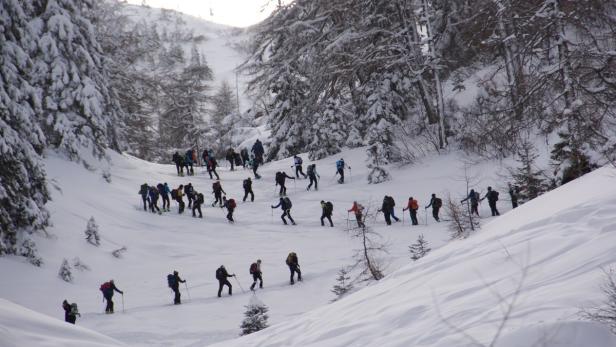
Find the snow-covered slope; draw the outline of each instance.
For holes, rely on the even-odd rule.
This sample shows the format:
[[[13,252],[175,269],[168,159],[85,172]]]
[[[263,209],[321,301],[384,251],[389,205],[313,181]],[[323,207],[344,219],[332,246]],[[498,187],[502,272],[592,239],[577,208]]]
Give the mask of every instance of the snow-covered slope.
[[[27,346],[48,347],[113,347],[124,346],[120,342],[85,328],[64,323],[64,322],[41,314],[15,304],[7,300],[0,299],[0,346],[5,347],[23,347]]]
[[[578,314],[581,308],[588,307],[601,300],[600,286],[603,275],[601,269],[615,265],[616,223],[616,169],[604,168],[545,195],[486,224],[481,232],[467,240],[451,242],[415,263],[399,270],[380,282],[342,300],[256,334],[234,341],[226,341],[219,346],[462,346],[490,345],[498,332],[503,335],[497,346],[586,346],[601,347],[616,346],[616,338],[606,329],[590,323],[581,323]],[[499,331],[502,322],[505,328]]]

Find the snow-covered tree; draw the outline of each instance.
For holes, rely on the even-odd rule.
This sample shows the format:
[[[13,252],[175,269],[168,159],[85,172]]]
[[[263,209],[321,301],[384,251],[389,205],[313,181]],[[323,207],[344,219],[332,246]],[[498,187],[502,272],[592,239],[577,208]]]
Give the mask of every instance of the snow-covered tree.
[[[63,261],[59,270],[58,275],[60,278],[66,282],[72,282],[73,280],[72,269],[67,259],[63,259]]]
[[[423,257],[429,252],[431,251],[431,248],[429,248],[428,243],[424,238],[423,233],[418,236],[417,242],[409,246],[409,250],[410,256],[413,261],[415,261]]]
[[[519,198],[522,203],[533,199],[548,190],[548,185],[546,181],[544,171],[536,168],[536,159],[539,157],[532,143],[525,141],[521,146],[517,153],[516,160],[520,164],[517,168],[511,170],[511,175],[513,179],[515,188],[520,192],[518,192]]]
[[[232,146],[232,131],[234,127],[234,121],[238,116],[236,102],[234,93],[227,81],[223,81],[211,99],[212,108],[210,115],[208,136],[211,144],[216,144],[214,150],[216,156],[224,156],[225,151]]]
[[[99,228],[93,216],[88,221],[85,232],[86,238],[87,241],[92,244],[96,246],[100,246],[100,241]]]
[[[353,288],[353,284],[351,282],[351,278],[347,269],[343,267],[338,272],[338,277],[336,278],[337,284],[334,285],[331,291],[337,296],[333,301],[335,301],[341,298],[345,295],[349,293]]]
[[[347,125],[352,118],[348,109],[335,100],[331,100],[323,111],[321,115],[314,115],[315,122],[311,126],[313,137],[307,148],[311,160],[317,160],[340,152],[347,139]]]
[[[462,207],[451,198],[449,195],[445,204],[445,210],[446,214],[449,219],[448,226],[450,233],[452,239],[462,239],[468,237],[472,231],[479,229],[480,225],[479,219],[472,217],[470,209]]]
[[[242,333],[239,335],[247,335],[264,329],[268,327],[268,322],[267,324],[268,317],[267,313],[269,310],[267,306],[262,302],[254,295],[250,298],[249,305],[245,306],[246,310],[244,313],[245,318],[241,324]]]

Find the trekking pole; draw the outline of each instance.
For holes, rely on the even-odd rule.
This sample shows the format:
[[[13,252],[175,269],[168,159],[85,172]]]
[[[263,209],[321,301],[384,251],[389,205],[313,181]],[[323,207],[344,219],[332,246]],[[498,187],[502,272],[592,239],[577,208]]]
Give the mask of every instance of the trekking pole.
[[[187,295],[189,299],[189,301],[192,301],[191,298],[189,290],[186,282],[185,281],[185,286],[187,293]]]
[[[428,221],[427,208],[425,210],[425,223],[426,227],[428,225]]]
[[[241,284],[235,275],[232,277],[234,277],[239,286],[242,291],[242,293],[245,293],[245,291],[242,286]]]
[[[347,167],[349,168],[349,182],[352,183],[352,171],[351,167]]]
[[[122,292],[122,312],[125,313],[124,297],[124,295]]]
[[[351,229],[350,228],[350,224],[349,217],[350,219],[350,214],[347,210],[347,230]]]
[[[402,213],[403,211],[403,219],[402,217],[403,225],[402,223],[403,227],[405,223],[405,212],[403,209]]]

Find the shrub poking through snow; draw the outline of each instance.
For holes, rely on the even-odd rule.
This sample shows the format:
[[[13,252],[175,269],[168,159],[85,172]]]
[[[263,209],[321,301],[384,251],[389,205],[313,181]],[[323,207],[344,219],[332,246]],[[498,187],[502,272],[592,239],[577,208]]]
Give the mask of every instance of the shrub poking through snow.
[[[64,259],[60,268],[58,274],[59,277],[66,282],[70,282],[69,283],[73,281],[72,271],[71,267],[69,263],[66,259]]]
[[[411,257],[412,260],[415,261],[423,257],[429,252],[432,250],[428,247],[428,243],[424,238],[423,234],[420,234],[417,240],[418,241],[410,246],[409,245],[409,250]]]
[[[382,237],[378,232],[374,231],[371,227],[367,226],[365,221],[373,219],[372,206],[370,205],[364,209],[363,222],[361,226],[357,226],[351,229],[352,236],[361,241],[361,248],[355,251],[354,257],[355,263],[351,266],[351,270],[359,269],[359,276],[354,280],[365,281],[373,280],[378,281],[384,277],[384,266],[380,256],[388,252],[387,245],[381,241]]]
[[[347,269],[343,267],[339,270],[337,279],[337,284],[333,286],[331,292],[335,293],[337,298],[331,301],[335,301],[341,298],[345,295],[349,293],[353,288],[353,286],[350,280],[351,278]]]
[[[267,321],[268,317],[267,313],[269,310],[267,306],[259,300],[256,296],[252,296],[248,305],[246,306],[245,317],[240,327],[241,327],[242,331],[241,335],[247,335],[259,331],[268,327]]]
[[[452,239],[460,239],[468,237],[471,231],[474,231],[479,228],[479,222],[478,218],[473,218],[470,209],[462,206],[453,201],[450,195],[447,199],[445,207],[447,216],[449,217],[449,226],[450,234]]]
[[[112,250],[112,255],[117,258],[121,258],[123,253],[126,252],[127,248],[126,247],[122,247],[122,248],[117,249],[113,251]]]
[[[599,306],[589,310],[584,311],[582,314],[585,318],[602,323],[610,327],[611,331],[616,335],[616,271],[613,269],[605,272],[606,278],[604,283],[601,288],[604,294],[605,298],[604,302]]]
[[[25,239],[22,243],[19,252],[20,255],[26,257],[30,263],[38,267],[39,267],[43,264],[43,260],[37,255],[37,251],[35,243],[29,239]]]
[[[88,221],[87,226],[85,231],[86,239],[88,242],[96,246],[100,246],[100,236],[98,230],[99,228],[93,216]]]
[[[72,263],[74,268],[80,271],[89,271],[90,269],[90,267],[81,261],[79,257],[75,257],[74,259],[73,257]]]

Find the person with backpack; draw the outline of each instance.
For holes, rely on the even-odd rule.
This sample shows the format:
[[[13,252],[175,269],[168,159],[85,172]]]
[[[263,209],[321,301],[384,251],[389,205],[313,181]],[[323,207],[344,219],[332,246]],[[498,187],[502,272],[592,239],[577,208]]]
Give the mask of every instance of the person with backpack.
[[[246,147],[243,147],[240,152],[240,156],[242,161],[242,165],[245,170],[248,166],[248,162],[250,161],[250,157],[248,151]]]
[[[281,218],[284,224],[287,225],[287,222],[285,218],[287,216],[293,225],[297,225],[296,224],[290,214],[290,211],[292,207],[292,203],[290,199],[287,197],[280,197],[279,204],[275,206],[271,206],[272,210],[273,209],[280,207],[283,211],[283,215],[282,213]]]
[[[395,201],[392,196],[386,196],[386,197],[388,201],[388,205],[390,208],[390,216],[397,222],[401,221],[397,218],[399,217],[395,216]]]
[[[184,163],[185,162],[186,171],[187,175],[194,175],[193,160],[193,151],[194,150],[190,149],[185,153]],[[189,169],[190,167],[190,171]]]
[[[261,177],[257,172],[258,168],[260,163],[259,162],[255,156],[253,156],[249,163],[250,163],[250,167],[252,168],[255,179],[261,179]]]
[[[159,215],[162,214],[162,213],[158,206],[157,207],[157,202],[159,197],[159,193],[157,188],[153,186],[150,186],[149,190],[149,194],[150,208],[152,213],[156,213],[156,211]]]
[[[499,197],[499,193],[497,191],[491,190],[493,189],[489,186],[487,189],[487,193],[486,194],[480,201],[482,201],[487,198],[488,200],[489,206],[491,210],[492,216],[498,216],[500,215],[498,209],[497,211],[496,202],[497,202]]]
[[[303,166],[302,168],[303,161],[301,157],[297,155],[294,155],[294,163],[296,178],[299,178],[299,174],[301,174],[306,180],[307,176],[303,171]]]
[[[228,293],[231,297],[232,293],[232,286],[230,282],[228,280],[229,277],[235,277],[235,274],[229,275],[227,271],[224,266],[225,265],[221,265],[216,271],[216,278],[219,282],[218,297],[221,297],[222,290],[225,285],[228,287]]]
[[[382,212],[384,216],[385,221],[388,226],[391,225],[391,210],[392,208],[389,201],[388,196],[385,196],[383,200],[381,209],[377,210],[377,212]]]
[[[234,223],[233,214],[234,210],[236,207],[236,203],[234,199],[227,199],[224,195],[223,198],[223,207],[225,207],[226,208],[228,212],[226,217],[230,223]]]
[[[512,209],[514,209],[518,207],[518,203],[520,190],[518,186],[512,187],[510,184],[509,187],[509,193],[512,205]]]
[[[113,279],[111,279],[111,280],[102,284],[100,288],[104,298],[107,302],[106,309],[105,313],[109,314],[113,314],[114,312],[114,304],[112,299],[114,294],[114,291],[116,291],[123,295],[124,292],[120,290],[116,287]]]
[[[206,149],[205,148],[202,154],[202,159],[208,173],[210,177],[210,179],[213,179],[212,172],[211,168],[210,163],[209,151]]]
[[[327,218],[329,222],[331,227],[334,227],[333,223],[331,218],[333,213],[333,205],[330,201],[326,202],[322,200],[321,200],[320,204],[321,204],[322,211],[322,215],[320,219],[321,221],[321,225],[324,226],[324,219]]]
[[[317,176],[320,180],[320,177],[317,172],[316,169],[316,164],[312,164],[307,167],[307,174],[310,180],[310,182],[306,190],[309,192],[314,182],[314,185],[315,191],[318,190],[318,183]]]
[[[279,196],[286,196],[286,192],[287,192],[285,184],[286,178],[292,179],[295,180],[295,178],[287,175],[286,172],[277,172],[275,176],[275,185],[279,185],[280,187]]]
[[[263,283],[261,267],[261,261],[259,258],[256,262],[251,264],[249,271],[253,278],[253,283],[250,288],[251,291],[255,291],[254,290],[258,280],[259,282],[259,288],[262,289],[263,287]]]
[[[215,181],[212,186],[214,197],[215,195],[215,200],[212,204],[212,208],[213,207],[218,203],[221,208],[223,207],[223,203],[222,194],[226,194],[226,193],[223,189],[219,180]]]
[[[286,262],[286,263],[289,268],[290,272],[290,284],[292,285],[295,283],[294,278],[295,273],[297,273],[297,277],[298,281],[302,281],[300,266],[298,260],[297,254],[294,252],[290,252],[287,257]]]
[[[243,181],[243,185],[244,193],[243,201],[245,202],[249,194],[250,194],[251,198],[251,202],[254,202],[254,194],[252,190],[252,181],[249,176],[248,178]]]
[[[171,274],[167,275],[167,279],[168,285],[174,292],[174,304],[176,305],[181,304],[181,294],[179,288],[180,283],[186,283],[186,280],[182,280],[179,276],[179,275],[178,271],[174,271],[173,274]]]
[[[257,139],[254,144],[251,151],[255,156],[256,161],[259,165],[263,164],[264,148],[260,140],[258,139]]]
[[[403,208],[403,212],[407,210],[409,210],[412,223],[412,225],[418,225],[417,215],[418,207],[419,209],[418,201],[413,198],[414,197],[409,197],[408,204],[406,208]]]
[[[179,176],[183,176],[183,162],[181,157],[179,153],[177,151],[173,154],[172,159],[172,161],[175,163],[178,177]]]
[[[220,180],[220,178],[216,170],[218,162],[210,152],[208,159],[209,157],[209,169],[208,173],[210,173],[210,177],[212,180],[212,173],[215,175],[217,180]]]
[[[230,171],[234,171],[235,152],[233,148],[229,148],[226,153],[226,157],[225,158],[230,164]]]
[[[145,183],[141,185],[138,194],[140,194],[142,198],[143,203],[143,207],[144,211],[147,211],[147,207],[149,200],[148,201],[149,188],[147,184],[148,183]]]
[[[181,214],[184,212],[185,204],[183,200],[183,185],[180,185],[178,188],[173,190],[172,193],[172,198],[174,198],[179,205],[178,213]]]
[[[432,214],[434,219],[438,222],[440,222],[439,213],[439,211],[442,206],[442,201],[439,197],[438,199],[434,193],[433,192],[429,205],[424,208],[429,209],[427,208],[432,207]]]
[[[65,312],[65,322],[72,323],[70,324],[75,324],[76,322],[77,315],[81,316],[79,312],[78,311],[77,304],[75,303],[69,304],[69,302],[65,299],[62,304],[62,306]]]
[[[186,196],[188,200],[188,208],[191,209],[194,198],[194,189],[191,183],[190,182],[185,186],[184,187],[184,193]]]
[[[343,158],[342,158],[336,162],[336,175],[340,175],[340,179],[339,177],[338,182],[340,184],[342,184],[344,183],[344,170],[347,166],[350,170],[350,167],[346,165]]]
[[[196,214],[195,211],[199,211],[199,218],[203,218],[202,213],[201,207],[204,202],[204,197],[202,193],[195,192],[195,198],[193,202],[192,211],[192,216],[196,218]]]
[[[348,212],[353,212],[356,218],[357,223],[360,228],[364,227],[365,225],[363,221],[363,213],[364,207],[360,204],[356,203],[358,202],[354,200],[352,208],[347,211]]]
[[[479,216],[478,208],[479,202],[479,197],[480,197],[479,193],[475,192],[474,189],[471,189],[467,197],[461,201],[462,204],[467,201],[470,201],[471,207],[471,214],[475,214]]]
[[[162,199],[163,205],[162,210],[165,211],[169,211],[170,203],[169,197],[170,191],[168,186],[167,183],[161,184],[163,183],[159,183],[158,185],[157,183],[157,188],[159,195]]]

